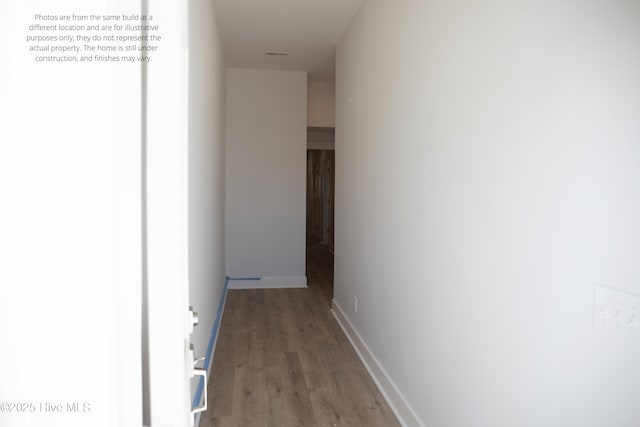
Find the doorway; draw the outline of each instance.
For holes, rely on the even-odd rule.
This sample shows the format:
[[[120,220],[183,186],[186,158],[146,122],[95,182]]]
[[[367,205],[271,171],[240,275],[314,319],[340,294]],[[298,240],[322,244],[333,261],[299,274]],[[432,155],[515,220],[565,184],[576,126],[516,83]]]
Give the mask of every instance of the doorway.
[[[307,240],[325,246],[332,252],[334,248],[334,206],[335,184],[335,150],[307,150]]]
[[[333,296],[333,269],[335,172],[334,128],[308,128],[307,173],[307,218],[306,222],[307,258],[307,268],[308,286],[318,289],[329,307]]]

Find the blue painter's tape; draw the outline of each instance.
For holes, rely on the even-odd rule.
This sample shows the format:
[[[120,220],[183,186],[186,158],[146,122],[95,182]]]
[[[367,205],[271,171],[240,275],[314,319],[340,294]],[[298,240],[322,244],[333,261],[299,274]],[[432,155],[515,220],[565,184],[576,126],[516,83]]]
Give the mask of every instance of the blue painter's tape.
[[[227,277],[227,280],[230,281],[259,281],[263,279],[260,277],[253,277],[241,278],[237,278]]]
[[[210,362],[213,355],[213,349],[218,329],[222,316],[223,309],[229,282],[231,279],[227,276],[226,278],[221,297],[219,302],[215,320],[212,329],[211,334],[206,353],[204,363],[204,367],[209,371]],[[194,398],[192,403],[192,407],[196,407],[199,406],[205,384],[204,383],[204,379],[200,377]]]

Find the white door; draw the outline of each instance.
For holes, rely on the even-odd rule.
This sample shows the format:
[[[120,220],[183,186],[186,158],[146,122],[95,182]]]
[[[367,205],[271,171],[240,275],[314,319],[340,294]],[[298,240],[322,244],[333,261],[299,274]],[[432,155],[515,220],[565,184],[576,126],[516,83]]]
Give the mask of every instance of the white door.
[[[0,1],[0,46],[3,58],[0,74],[0,420],[2,427],[74,426],[188,426],[193,422],[189,381],[194,372],[189,346],[190,319],[188,310],[187,243],[187,0],[149,0],[143,6],[161,29],[162,43],[145,71],[139,65],[108,62],[87,64],[35,62],[24,37],[36,14],[89,13],[119,14],[141,13],[140,4],[129,0],[59,0],[54,3],[37,0]]]
[[[145,365],[144,367],[145,398],[144,423],[153,427],[167,426],[186,427],[193,423],[191,403],[191,378],[194,374],[194,357],[190,349],[190,335],[193,325],[188,306],[188,133],[188,13],[186,0],[148,0],[147,10],[142,12],[150,15],[161,28],[162,41],[151,62],[143,68],[144,106],[145,116],[143,120],[146,131],[144,138],[146,179],[145,190],[146,280],[144,284],[146,300],[146,323],[143,327]]]
[[[131,1],[59,0],[50,3],[36,0],[4,1],[0,1],[0,50],[2,57],[0,76],[0,422],[3,427],[36,427],[41,426],[92,427],[133,426],[142,425],[141,358],[141,224],[140,69],[107,62],[90,64],[37,62],[25,39],[36,14],[85,13],[120,13],[131,5]]]

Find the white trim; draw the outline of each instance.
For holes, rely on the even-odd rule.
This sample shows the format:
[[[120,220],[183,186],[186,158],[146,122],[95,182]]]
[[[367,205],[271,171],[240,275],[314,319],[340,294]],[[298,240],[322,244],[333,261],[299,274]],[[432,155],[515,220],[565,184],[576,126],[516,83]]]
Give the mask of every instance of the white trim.
[[[146,96],[143,100],[146,111],[146,189],[146,218],[148,337],[149,393],[147,397],[150,410],[149,420],[142,420],[156,426],[190,426],[192,421],[190,374],[194,365],[189,358],[189,290],[188,157],[188,17],[187,2],[164,0],[148,0],[148,13],[153,15],[157,22],[166,23],[162,28],[162,46],[146,67],[143,76],[146,82]]]
[[[331,312],[353,346],[361,360],[399,421],[402,426],[409,427],[425,427],[425,425],[420,419],[402,393],[398,388],[357,331],[335,299],[333,299]]]
[[[229,285],[229,289],[262,289],[285,288],[307,288],[307,276],[285,276],[281,277],[271,276],[269,277],[264,277],[254,280],[233,279],[233,277],[230,278]]]

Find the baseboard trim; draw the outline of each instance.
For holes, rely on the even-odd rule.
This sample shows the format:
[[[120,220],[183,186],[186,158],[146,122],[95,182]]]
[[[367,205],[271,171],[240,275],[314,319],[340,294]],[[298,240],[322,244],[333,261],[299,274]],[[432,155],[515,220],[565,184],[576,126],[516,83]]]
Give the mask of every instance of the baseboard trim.
[[[286,288],[307,288],[307,276],[282,276],[284,277],[268,276],[270,277],[242,278],[237,278],[229,277],[229,289],[263,289]]]
[[[420,419],[402,393],[389,376],[348,318],[345,313],[335,299],[333,299],[331,312],[353,346],[364,365],[378,387],[402,426],[407,427],[426,427]]]
[[[229,278],[226,278],[221,297],[219,301],[215,319],[212,328],[210,339],[208,344],[204,362],[204,365],[207,371],[207,379],[210,378],[213,357],[217,343],[217,341],[226,303],[227,291],[229,287]],[[202,404],[203,394],[203,388],[209,385],[204,383],[204,379],[201,378],[198,383],[198,386],[192,403],[192,407],[196,407]],[[194,426],[199,427],[202,413],[195,414]]]

